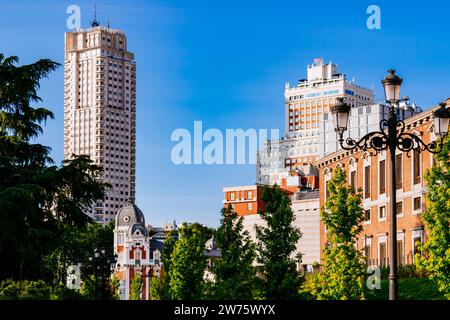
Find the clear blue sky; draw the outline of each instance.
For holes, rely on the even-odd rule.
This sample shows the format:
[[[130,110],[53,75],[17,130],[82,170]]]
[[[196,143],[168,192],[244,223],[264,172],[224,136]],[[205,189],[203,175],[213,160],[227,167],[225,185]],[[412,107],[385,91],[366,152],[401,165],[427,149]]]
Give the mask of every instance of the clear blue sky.
[[[137,65],[137,203],[145,213],[147,224],[160,225],[167,221],[196,221],[217,227],[222,201],[222,187],[254,184],[256,169],[250,165],[191,165],[177,166],[171,163],[170,152],[174,145],[169,138],[175,128],[193,129],[193,120],[203,120],[203,128],[279,128],[283,131],[283,84],[305,77],[306,65],[318,56],[336,62],[349,79],[355,78],[357,83],[370,87],[373,83],[378,99],[382,93],[380,83],[388,68],[395,67],[404,79],[402,95],[409,95],[413,101],[426,108],[450,97],[450,41],[448,19],[450,8],[448,1],[252,1],[211,0],[173,1],[22,1],[2,0],[0,4],[0,52],[21,57],[21,63],[29,63],[39,58],[49,58],[62,63],[68,4],[80,5],[83,28],[87,27],[92,19],[93,3],[97,4],[99,22],[105,25],[108,19],[112,27],[124,30],[127,34],[129,50],[135,53]],[[55,113],[56,119],[47,123],[41,142],[53,147],[52,156],[58,162],[62,160],[63,144],[63,69],[61,68],[42,83],[41,94],[45,105]],[[366,9],[371,3],[381,7],[381,30],[369,30],[366,26]]]

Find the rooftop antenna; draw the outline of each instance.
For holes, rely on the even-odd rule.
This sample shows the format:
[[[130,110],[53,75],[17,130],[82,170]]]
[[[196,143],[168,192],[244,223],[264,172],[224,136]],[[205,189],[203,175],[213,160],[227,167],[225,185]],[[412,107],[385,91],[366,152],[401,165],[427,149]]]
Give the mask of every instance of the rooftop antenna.
[[[91,25],[93,27],[97,27],[99,26],[99,22],[97,20],[97,9],[95,4],[94,6],[94,18]]]

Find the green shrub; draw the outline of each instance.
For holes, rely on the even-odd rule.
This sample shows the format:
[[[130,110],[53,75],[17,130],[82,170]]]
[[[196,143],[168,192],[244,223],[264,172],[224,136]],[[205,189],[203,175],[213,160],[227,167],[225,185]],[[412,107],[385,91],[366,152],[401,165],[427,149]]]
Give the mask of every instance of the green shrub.
[[[55,286],[52,290],[50,294],[50,300],[83,300],[84,298],[78,290],[74,290],[67,288],[64,284],[60,283],[59,285]]]
[[[0,283],[0,300],[49,300],[50,297],[51,287],[47,285],[44,281],[40,280],[36,281],[30,281],[26,280],[22,281],[14,281],[9,279]]]
[[[426,273],[423,271],[418,270],[415,265],[410,264],[408,265],[399,265],[397,269],[397,274],[398,278],[423,278],[427,277]],[[389,266],[383,266],[385,267],[381,267],[381,279],[388,279],[389,277],[390,270]]]
[[[42,280],[32,281],[27,280],[19,281],[14,281],[10,279],[0,282],[0,300],[79,300],[84,299],[78,291],[69,289],[63,284],[56,285],[55,287],[50,286]]]

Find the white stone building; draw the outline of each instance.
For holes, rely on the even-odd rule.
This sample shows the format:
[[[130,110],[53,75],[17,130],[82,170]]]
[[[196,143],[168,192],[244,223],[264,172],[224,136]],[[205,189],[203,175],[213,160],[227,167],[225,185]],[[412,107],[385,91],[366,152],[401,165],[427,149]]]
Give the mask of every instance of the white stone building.
[[[135,204],[128,204],[120,209],[115,218],[114,243],[114,251],[117,256],[117,261],[115,270],[115,274],[119,280],[120,300],[128,300],[131,293],[131,282],[135,276],[141,277],[142,283],[142,300],[149,300],[149,278],[152,276],[160,276],[160,272],[162,267],[161,257],[163,246],[163,242],[149,237],[147,229],[145,225],[145,219],[141,210]]]
[[[350,113],[348,130],[344,134],[344,139],[351,137],[356,140],[361,138],[369,132],[380,131],[380,120],[388,118],[389,108],[387,105],[381,104],[371,104],[373,105],[361,106],[352,108]],[[322,114],[321,119],[319,133],[319,154],[320,158],[337,151],[341,149],[338,141],[338,137],[334,129],[334,123],[331,114]],[[408,97],[404,97],[396,109],[398,118],[401,119],[406,119],[423,111],[415,103],[411,104]]]
[[[320,219],[319,192],[317,189],[312,191],[297,192],[293,194],[291,208],[294,214],[295,219],[293,226],[301,230],[302,236],[297,244],[296,249],[291,256],[293,257],[299,253],[302,253],[302,261],[298,266],[299,270],[308,271],[312,271],[314,263],[320,263]],[[255,226],[262,226],[266,227],[266,224],[259,214],[251,214],[243,216],[243,229],[247,231],[253,241],[257,241],[256,236],[256,231]]]
[[[358,85],[353,81],[347,81],[345,75],[338,73],[337,65],[332,63],[325,64],[322,59],[315,59],[313,64],[307,67],[307,79],[300,80],[296,86],[292,87],[287,82],[285,89],[285,135],[279,140],[267,141],[257,155],[257,183],[268,184],[270,179],[270,174],[294,169],[317,160],[320,155],[320,133],[322,116],[328,113],[330,108],[335,102],[337,97],[345,97],[347,101],[353,108],[373,104],[373,90]]]

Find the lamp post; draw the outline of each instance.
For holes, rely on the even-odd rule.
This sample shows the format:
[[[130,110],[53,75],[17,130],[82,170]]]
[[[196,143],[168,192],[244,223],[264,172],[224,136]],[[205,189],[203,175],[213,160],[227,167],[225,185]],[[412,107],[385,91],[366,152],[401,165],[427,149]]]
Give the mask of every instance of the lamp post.
[[[398,300],[397,273],[397,236],[396,183],[396,149],[409,154],[409,151],[438,153],[442,150],[443,140],[448,131],[450,112],[446,107],[446,103],[441,103],[439,109],[433,112],[435,134],[441,138],[439,144],[435,141],[426,144],[417,136],[411,133],[405,131],[405,123],[398,119],[395,108],[399,102],[400,88],[403,80],[396,75],[394,70],[390,69],[388,74],[382,81],[385,93],[385,99],[389,106],[389,113],[388,118],[380,121],[380,131],[370,132],[357,141],[350,137],[344,140],[343,135],[347,128],[349,115],[351,108],[348,104],[344,102],[344,98],[337,98],[337,103],[330,108],[335,124],[335,130],[339,136],[338,140],[341,147],[345,150],[351,150],[358,148],[365,151],[369,149],[374,149],[376,153],[389,149],[390,159],[391,186],[390,193],[390,240],[391,244],[390,251],[389,300]]]

